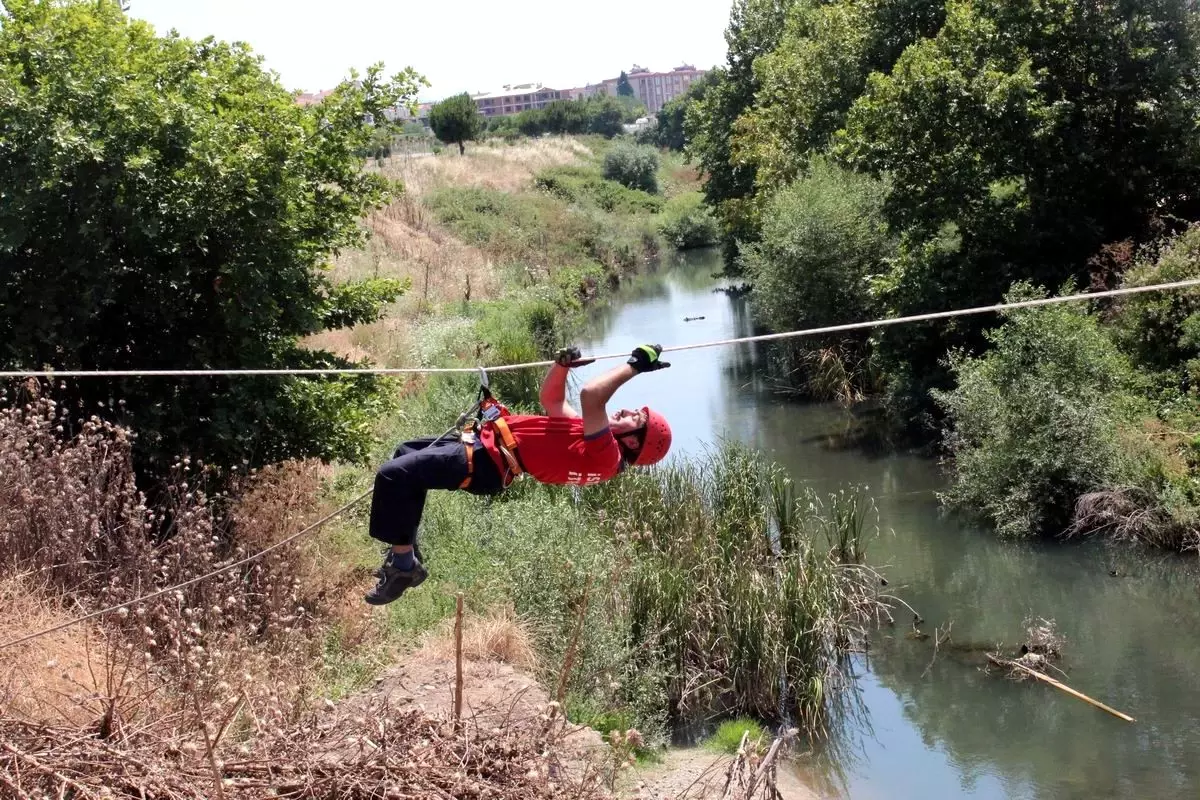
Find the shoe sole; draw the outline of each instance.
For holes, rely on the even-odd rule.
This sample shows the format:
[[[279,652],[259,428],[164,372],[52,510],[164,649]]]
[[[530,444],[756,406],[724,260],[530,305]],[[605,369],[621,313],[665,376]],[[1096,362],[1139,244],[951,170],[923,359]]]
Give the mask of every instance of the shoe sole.
[[[374,598],[372,594],[368,594],[364,596],[364,602],[373,606],[382,606],[387,605],[401,598],[405,592],[415,588],[423,583],[428,578],[428,572],[425,570],[421,570],[412,584],[403,588],[396,596],[390,599],[384,599]]]

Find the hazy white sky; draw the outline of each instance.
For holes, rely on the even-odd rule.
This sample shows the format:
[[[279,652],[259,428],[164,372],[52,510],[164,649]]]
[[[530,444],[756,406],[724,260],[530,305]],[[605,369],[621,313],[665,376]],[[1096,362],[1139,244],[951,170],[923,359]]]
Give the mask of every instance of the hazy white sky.
[[[290,90],[313,91],[334,86],[352,66],[361,69],[376,61],[384,61],[391,72],[410,65],[425,75],[433,86],[422,92],[422,101],[464,91],[488,91],[507,83],[542,82],[555,88],[570,88],[614,76],[635,62],[650,69],[665,70],[685,62],[704,68],[723,62],[725,53],[724,33],[732,0],[605,0],[585,4],[559,0],[524,0],[518,3],[489,0],[450,2],[399,0],[339,0],[333,3],[310,0],[132,0],[131,14],[152,23],[161,34],[173,28],[192,39],[214,34],[218,39],[247,41]]]

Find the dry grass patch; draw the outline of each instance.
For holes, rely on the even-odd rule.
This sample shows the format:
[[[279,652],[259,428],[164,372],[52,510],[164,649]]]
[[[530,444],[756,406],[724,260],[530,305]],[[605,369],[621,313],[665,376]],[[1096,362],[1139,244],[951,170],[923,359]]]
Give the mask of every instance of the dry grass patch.
[[[463,655],[465,659],[476,661],[497,661],[508,664],[531,674],[537,671],[539,661],[534,645],[534,636],[527,621],[519,618],[510,607],[500,607],[487,610],[482,616],[470,615],[463,618]],[[447,619],[434,631],[426,636],[421,649],[423,654],[439,658],[455,659],[454,619]]]
[[[143,670],[135,669],[127,662],[118,666],[112,643],[81,624],[0,651],[0,714],[39,722],[93,725],[103,718],[108,709],[108,699],[124,695],[141,695],[152,689],[152,682]],[[9,642],[72,620],[72,614],[29,587],[24,580],[10,577],[0,580],[0,642]]]
[[[482,187],[507,192],[515,192],[529,187],[536,173],[549,167],[574,164],[593,154],[588,147],[574,138],[562,136],[522,141],[512,145],[490,144],[473,146],[462,156],[447,153],[434,158],[402,158],[389,160],[382,169],[384,175],[403,181],[407,192],[419,197],[431,188],[446,185]]]

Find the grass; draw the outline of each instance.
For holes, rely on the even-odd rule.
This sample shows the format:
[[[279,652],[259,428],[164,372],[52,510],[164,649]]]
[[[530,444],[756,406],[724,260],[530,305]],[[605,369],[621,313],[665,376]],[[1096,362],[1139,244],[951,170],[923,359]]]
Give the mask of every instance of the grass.
[[[706,749],[734,756],[738,752],[744,735],[752,751],[761,749],[763,742],[769,738],[769,733],[760,723],[753,719],[741,717],[722,722],[708,739],[703,743]]]
[[[382,629],[392,644],[414,645],[452,613],[454,592],[463,591],[473,614],[504,607],[516,618],[536,621],[529,631],[541,679],[548,688],[558,686],[568,665],[568,644],[581,620],[583,633],[565,677],[569,718],[604,730],[638,728],[653,749],[675,725],[686,726],[715,714],[741,713],[774,720],[781,707],[809,734],[820,734],[828,724],[844,655],[858,640],[874,609],[877,575],[857,563],[873,530],[873,507],[856,492],[846,491],[824,498],[796,490],[780,469],[742,447],[725,446],[699,461],[650,472],[631,473],[586,493],[521,481],[499,498],[486,500],[459,493],[431,493],[420,537],[432,574],[426,584],[383,612]],[[387,439],[442,429],[467,394],[461,381],[436,381],[406,408],[406,416]],[[360,520],[353,547],[376,558]],[[346,492],[359,483],[339,478]]]

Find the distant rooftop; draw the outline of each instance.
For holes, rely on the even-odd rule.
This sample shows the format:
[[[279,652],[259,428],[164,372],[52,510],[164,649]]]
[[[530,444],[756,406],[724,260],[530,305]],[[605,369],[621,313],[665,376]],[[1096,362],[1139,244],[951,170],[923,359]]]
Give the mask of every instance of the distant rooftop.
[[[521,84],[507,84],[498,90],[471,95],[473,99],[480,100],[478,99],[500,98],[520,94],[535,93],[541,91],[557,91],[541,83],[523,83]]]

